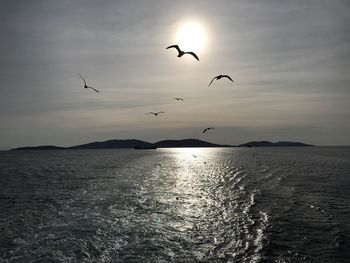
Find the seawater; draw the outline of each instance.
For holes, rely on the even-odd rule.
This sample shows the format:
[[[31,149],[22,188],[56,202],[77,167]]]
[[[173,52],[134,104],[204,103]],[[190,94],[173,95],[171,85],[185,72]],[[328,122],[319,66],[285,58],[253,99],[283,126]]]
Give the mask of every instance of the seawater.
[[[350,147],[290,147],[286,148],[196,148],[141,150],[68,150],[46,151],[14,151],[0,152],[0,262],[319,262],[350,262]]]

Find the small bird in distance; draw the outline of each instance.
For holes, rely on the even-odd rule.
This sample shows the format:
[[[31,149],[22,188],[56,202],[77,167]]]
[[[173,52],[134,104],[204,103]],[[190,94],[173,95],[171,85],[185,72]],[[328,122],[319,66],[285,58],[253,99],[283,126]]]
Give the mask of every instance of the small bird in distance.
[[[203,134],[208,131],[210,130],[214,130],[216,128],[212,127],[207,127],[209,128],[205,128],[202,132]]]
[[[161,113],[166,113],[164,111],[161,111],[157,112],[150,112],[145,114],[154,114],[152,115],[157,116]]]
[[[226,75],[219,75],[215,77],[214,77],[211,81],[208,86],[210,86],[214,80],[220,80],[222,78],[227,78],[231,81],[234,82],[230,76]]]
[[[174,48],[178,51],[178,56],[176,57],[180,57],[179,58],[186,54],[190,54],[191,55],[196,59],[199,61],[199,59],[197,55],[193,52],[185,52],[180,49],[178,45],[173,45],[169,46],[165,49]]]
[[[184,99],[180,98],[172,98],[175,100],[180,101],[184,101]]]
[[[87,87],[86,81],[81,74],[77,74],[80,76],[84,83],[84,88],[87,89],[91,89],[98,93],[101,93],[96,89],[92,87],[88,86]]]

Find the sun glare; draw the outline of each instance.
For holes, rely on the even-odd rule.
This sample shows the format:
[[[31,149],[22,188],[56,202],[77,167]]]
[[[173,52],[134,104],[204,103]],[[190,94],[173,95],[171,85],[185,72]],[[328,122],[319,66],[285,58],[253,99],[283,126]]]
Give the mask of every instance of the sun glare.
[[[201,52],[204,49],[206,37],[205,32],[203,28],[200,24],[194,22],[190,22],[185,24],[177,31],[176,38],[177,43],[182,50],[185,51]]]

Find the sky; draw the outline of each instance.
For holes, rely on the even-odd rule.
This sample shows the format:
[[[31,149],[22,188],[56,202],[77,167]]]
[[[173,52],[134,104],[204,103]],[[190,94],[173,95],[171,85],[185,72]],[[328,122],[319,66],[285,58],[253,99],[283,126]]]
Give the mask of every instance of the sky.
[[[46,145],[68,146],[97,141],[134,138],[154,142],[165,139],[195,138],[217,143],[238,144],[254,140],[287,141],[299,141],[319,145],[350,145],[350,0],[279,0],[159,1],[59,0],[0,0],[0,91],[0,149],[23,146]],[[205,33],[204,48],[197,52],[200,62],[187,55],[177,59],[175,50],[165,50],[168,45],[176,44],[178,30],[192,22],[199,24]],[[84,89],[78,73],[83,74],[89,85],[101,90],[100,94]],[[211,79],[218,74],[229,74],[236,83],[223,79],[208,86]],[[166,111],[157,117],[145,114],[151,111]],[[215,126],[216,130],[201,134],[202,129]],[[182,97],[185,101],[174,101],[173,97]]]

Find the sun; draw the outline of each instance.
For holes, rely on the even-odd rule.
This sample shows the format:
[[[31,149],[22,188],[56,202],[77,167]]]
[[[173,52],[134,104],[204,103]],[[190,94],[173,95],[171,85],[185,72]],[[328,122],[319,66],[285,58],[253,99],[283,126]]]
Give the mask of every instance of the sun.
[[[203,50],[205,46],[206,37],[205,32],[203,28],[199,23],[193,22],[189,22],[182,25],[177,32],[176,37],[177,44],[179,45],[180,49],[184,51],[188,51],[199,52]]]

